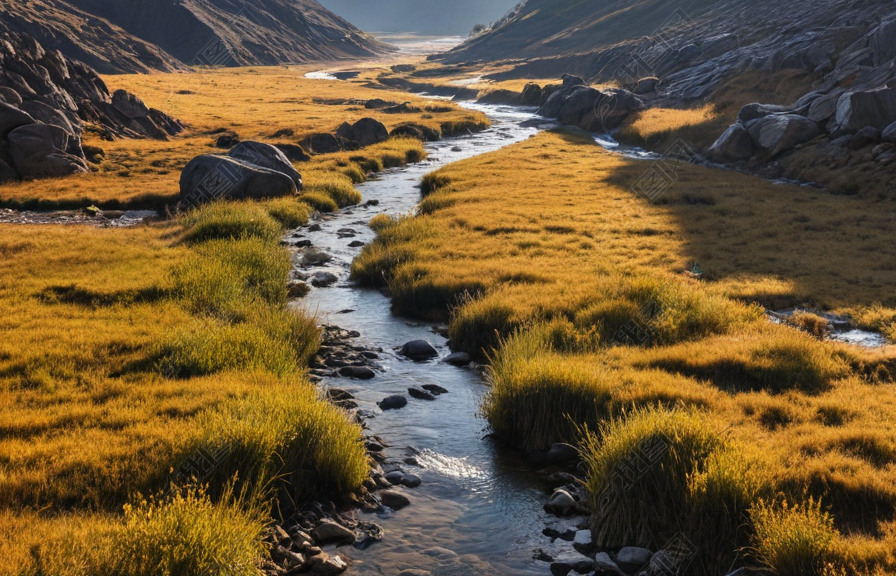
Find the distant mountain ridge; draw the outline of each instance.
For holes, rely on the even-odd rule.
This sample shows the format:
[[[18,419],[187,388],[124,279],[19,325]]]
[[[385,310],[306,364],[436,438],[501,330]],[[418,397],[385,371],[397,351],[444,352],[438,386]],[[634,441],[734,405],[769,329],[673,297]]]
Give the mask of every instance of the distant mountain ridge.
[[[32,0],[28,2],[11,2],[0,5],[0,19],[10,28],[30,35],[49,48],[58,49],[68,56],[82,61],[103,73],[142,72],[153,70],[172,70],[196,65],[227,66],[276,64],[369,57],[385,51],[388,47],[324,8],[314,0]]]

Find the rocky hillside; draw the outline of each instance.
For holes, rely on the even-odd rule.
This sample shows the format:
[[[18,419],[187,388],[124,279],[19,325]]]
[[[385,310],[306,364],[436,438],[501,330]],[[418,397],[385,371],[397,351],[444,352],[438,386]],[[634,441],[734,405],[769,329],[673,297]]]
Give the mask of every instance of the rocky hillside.
[[[0,7],[0,19],[12,29],[29,34],[47,47],[60,50],[67,56],[83,61],[102,73],[137,72],[192,66],[268,65],[371,56],[388,48],[325,9],[313,0],[119,0],[31,0],[27,2],[4,2]]]
[[[492,79],[519,77],[553,77],[562,71],[578,74],[589,83],[616,83],[636,94],[574,86],[545,92],[540,100],[543,112],[588,129],[618,126],[629,113],[647,107],[691,107],[706,103],[726,108],[718,93],[738,80],[749,94],[744,78],[753,78],[755,82],[785,74],[793,78],[785,97],[780,89],[769,95],[776,105],[753,103],[723,119],[734,122],[727,131],[715,127],[709,143],[718,138],[714,146],[691,146],[699,154],[715,161],[739,165],[771,177],[785,177],[822,184],[849,194],[862,189],[886,190],[894,180],[891,167],[896,164],[896,5],[890,0],[692,0],[613,0],[604,1],[526,0],[488,32],[439,57],[454,64],[497,60],[508,65]]]
[[[148,108],[134,95],[121,90],[111,94],[96,72],[84,64],[68,58],[56,50],[47,49],[31,36],[9,30],[0,20],[0,184],[13,180],[54,177],[86,172],[100,150],[91,150],[86,153],[81,144],[82,133],[88,128],[108,139],[120,137],[145,137],[163,139],[182,130],[180,124],[160,111]]]

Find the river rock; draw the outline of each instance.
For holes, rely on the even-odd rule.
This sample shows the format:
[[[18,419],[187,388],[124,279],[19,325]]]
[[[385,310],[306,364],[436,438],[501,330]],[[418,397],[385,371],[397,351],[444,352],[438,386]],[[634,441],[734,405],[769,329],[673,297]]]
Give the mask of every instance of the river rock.
[[[623,547],[618,553],[616,557],[616,564],[624,571],[630,573],[636,572],[649,563],[653,556],[653,552],[647,549],[638,547]]]
[[[423,340],[416,340],[405,343],[400,350],[402,355],[416,361],[421,361],[430,359],[439,355],[437,351],[429,342]]]
[[[228,152],[228,156],[259,166],[280,172],[291,178],[296,186],[296,190],[303,190],[302,176],[293,166],[287,157],[277,147],[264,143],[252,141],[245,141],[237,144]]]
[[[710,148],[708,151],[708,157],[713,160],[723,162],[749,159],[753,154],[755,149],[752,138],[748,130],[740,123],[735,123],[728,128]]]
[[[312,529],[311,535],[316,543],[320,545],[333,542],[348,543],[353,543],[355,540],[355,535],[353,531],[329,519],[324,519]]]
[[[420,400],[432,401],[436,400],[435,395],[425,390],[418,388],[414,387],[410,387],[408,390],[409,395],[414,398]]]
[[[193,206],[224,198],[236,200],[279,197],[293,195],[297,192],[296,185],[290,177],[280,172],[251,164],[247,162],[226,156],[208,155],[201,155],[190,161],[182,172],[180,182],[181,201],[185,204]]]
[[[312,247],[305,250],[301,261],[303,266],[319,266],[327,263],[332,260],[332,256],[326,252],[317,248]]]
[[[344,560],[338,555],[330,556],[324,553],[309,558],[308,564],[313,575],[318,576],[331,576],[345,572],[348,566]]]
[[[391,490],[382,490],[379,494],[382,504],[396,511],[400,510],[410,505],[410,501],[409,498],[400,492]]]
[[[432,576],[432,573],[428,571],[419,569],[407,569],[401,571],[397,576]]]
[[[385,141],[389,138],[389,132],[384,124],[372,118],[362,118],[354,124],[343,123],[337,130],[337,136],[355,144],[358,147],[365,147]]]
[[[399,469],[386,474],[385,477],[392,485],[399,485],[411,488],[419,487],[422,483],[422,479],[418,476],[413,474],[407,474]]]
[[[557,489],[552,495],[548,503],[544,504],[544,509],[550,513],[561,516],[567,515],[576,508],[576,501],[570,493],[562,489]]]
[[[627,576],[612,559],[606,552],[599,552],[594,559],[596,571],[601,574],[610,574],[618,576]]]
[[[293,569],[302,567],[305,562],[305,558],[300,554],[288,549],[282,545],[278,545],[271,550],[271,558],[288,569]]]
[[[471,361],[471,358],[469,354],[465,352],[455,352],[445,357],[442,361],[451,365],[461,367],[469,365]]]
[[[849,132],[855,132],[867,126],[883,130],[896,121],[896,88],[884,87],[873,90],[848,92],[842,95],[838,101],[835,121],[841,130]]]
[[[72,155],[69,150],[73,148],[80,150],[80,142],[70,143],[72,136],[61,127],[43,124],[31,124],[16,128],[8,133],[9,153],[12,164],[20,177],[27,179],[59,177],[88,172],[86,163],[81,156]]]
[[[568,444],[560,443],[556,443],[550,447],[545,456],[547,465],[557,465],[577,461],[579,458],[579,453],[576,448]]]
[[[408,401],[406,397],[402,395],[393,395],[385,398],[377,403],[382,411],[400,409],[407,405]]]
[[[339,369],[339,373],[344,377],[353,378],[361,380],[369,380],[375,378],[376,374],[371,368],[364,366],[346,366]]]
[[[577,552],[570,551],[566,552],[562,552],[556,556],[550,568],[553,576],[566,576],[571,572],[576,572],[580,574],[587,574],[594,570],[595,564],[594,560]]]
[[[311,282],[312,285],[319,288],[332,286],[334,284],[338,282],[338,277],[334,274],[330,272],[317,272],[312,275]]]
[[[423,389],[435,395],[440,395],[448,393],[449,391],[443,387],[435,384],[427,384],[422,386]]]
[[[776,156],[785,150],[789,150],[816,137],[821,134],[821,130],[816,123],[803,116],[792,114],[777,114],[764,117],[749,123],[747,127],[755,145],[769,158]]]

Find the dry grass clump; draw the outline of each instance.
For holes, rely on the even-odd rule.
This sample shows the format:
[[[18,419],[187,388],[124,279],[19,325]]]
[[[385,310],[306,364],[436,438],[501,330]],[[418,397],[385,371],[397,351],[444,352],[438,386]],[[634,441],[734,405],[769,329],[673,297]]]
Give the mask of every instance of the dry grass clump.
[[[786,499],[778,503],[761,500],[750,511],[751,520],[754,527],[753,548],[756,557],[763,566],[777,576],[820,576],[829,573],[839,535],[834,527],[832,517],[822,509],[821,503],[810,498],[805,504],[789,504]]]

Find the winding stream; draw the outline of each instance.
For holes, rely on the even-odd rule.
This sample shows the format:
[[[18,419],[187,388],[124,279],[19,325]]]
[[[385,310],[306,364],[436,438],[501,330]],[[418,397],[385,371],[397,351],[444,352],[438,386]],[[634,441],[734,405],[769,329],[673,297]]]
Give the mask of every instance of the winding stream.
[[[424,175],[442,166],[507,146],[535,135],[544,121],[530,112],[508,107],[464,104],[468,108],[484,111],[493,124],[486,132],[427,144],[427,161],[386,172],[358,187],[366,201],[377,200],[379,205],[353,207],[317,221],[321,229],[301,232],[316,246],[334,257],[328,265],[311,270],[333,272],[341,280],[330,288],[315,288],[301,303],[325,323],[362,333],[356,344],[383,349],[380,362],[384,370],[375,379],[364,382],[339,378],[326,378],[321,385],[343,388],[356,396],[361,409],[368,413],[367,427],[387,443],[386,456],[399,462],[412,455],[419,464],[402,468],[423,478],[422,486],[405,492],[412,506],[388,515],[361,519],[375,522],[385,528],[385,539],[365,550],[341,548],[337,552],[351,560],[350,574],[398,574],[407,569],[422,569],[435,575],[494,574],[545,575],[549,565],[532,560],[535,549],[551,550],[551,542],[540,533],[546,524],[557,524],[542,509],[546,488],[517,456],[496,446],[488,436],[486,423],[477,413],[486,386],[475,368],[458,368],[439,362],[415,363],[398,356],[394,349],[409,341],[422,338],[431,342],[444,358],[449,352],[445,338],[435,334],[432,326],[392,316],[389,298],[377,290],[360,289],[349,281],[350,264],[362,249],[348,244],[373,241],[375,235],[366,224],[376,214],[398,215],[411,213],[420,199],[419,182]],[[382,413],[375,403],[390,394],[407,394],[408,387],[435,383],[450,391],[432,402],[411,399],[407,407]],[[339,230],[350,228],[357,236],[340,238]]]

